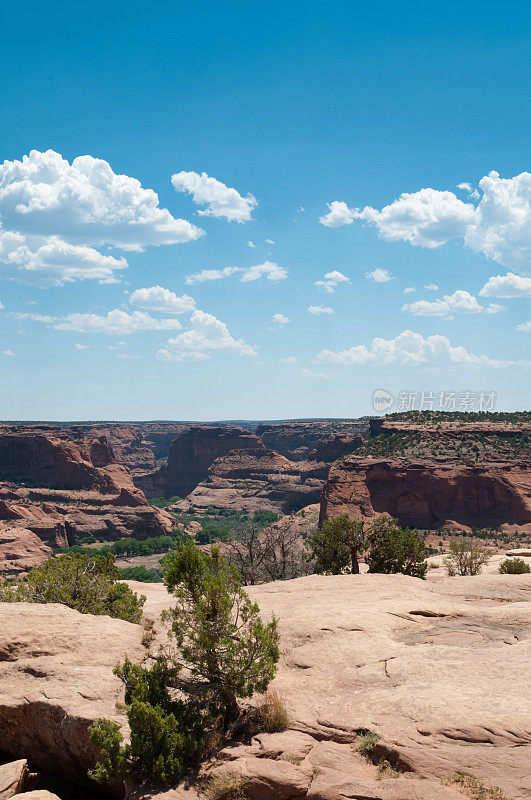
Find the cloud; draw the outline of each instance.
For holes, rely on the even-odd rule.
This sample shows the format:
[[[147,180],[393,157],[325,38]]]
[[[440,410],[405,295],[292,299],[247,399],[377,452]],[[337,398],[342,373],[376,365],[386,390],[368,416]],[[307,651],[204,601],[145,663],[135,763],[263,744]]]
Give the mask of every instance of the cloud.
[[[4,308],[4,306],[0,301],[0,310]]]
[[[458,183],[457,188],[461,190],[468,192],[469,196],[475,199],[480,199],[480,194],[478,190],[473,188],[469,182],[463,182],[459,184]]]
[[[333,293],[339,284],[344,283],[350,284],[351,282],[349,278],[339,271],[335,270],[325,273],[323,280],[314,281],[314,284],[327,293]]]
[[[284,358],[280,359],[281,362],[287,364],[294,364],[298,362],[298,361],[297,357],[291,355]]]
[[[197,213],[204,216],[211,216],[241,223],[248,222],[251,218],[252,210],[257,206],[257,202],[253,195],[249,194],[244,198],[236,189],[228,187],[223,183],[205,173],[188,172],[182,171],[172,176],[171,181],[176,191],[187,192],[192,195],[194,203],[207,206],[206,210],[201,208]]]
[[[344,201],[334,201],[328,204],[329,212],[318,219],[323,226],[333,228],[351,224],[357,217],[357,209],[350,209]]]
[[[531,320],[519,324],[516,326],[516,330],[523,332],[531,332]]]
[[[57,152],[33,150],[21,160],[5,161],[0,167],[0,261],[8,266],[7,276],[40,285],[59,285],[67,281],[86,279],[112,280],[114,271],[128,266],[124,258],[116,258],[100,253],[96,248],[112,246],[125,250],[139,251],[150,245],[169,245],[195,240],[203,234],[202,230],[186,220],[174,218],[167,209],[160,208],[158,195],[152,189],[144,189],[136,178],[114,173],[108,162],[88,155],[75,158],[71,164]]]
[[[382,283],[390,281],[394,279],[393,275],[386,269],[381,268],[377,268],[370,272],[366,272],[366,277],[371,280],[378,283]]]
[[[89,345],[84,345],[77,342],[73,344],[75,345],[74,346],[77,350],[82,351],[87,349],[91,349]]]
[[[322,372],[313,371],[307,368],[303,368],[301,371],[301,375],[304,377],[316,379],[329,379],[333,377],[332,375]]]
[[[424,285],[424,289],[430,291],[437,291],[439,290],[439,286],[437,284],[433,283],[429,283],[429,284]]]
[[[3,355],[7,356],[8,357],[14,357],[15,355],[15,353],[11,350],[7,349],[2,351]]]
[[[178,296],[172,291],[157,285],[155,286],[138,289],[132,292],[129,298],[129,303],[145,310],[176,315],[191,312],[195,309],[196,303],[194,299],[187,295]]]
[[[290,323],[291,321],[287,316],[281,313],[275,313],[272,319],[274,324],[279,326],[283,326]]]
[[[531,278],[517,275],[510,272],[505,275],[492,276],[482,288],[479,293],[480,296],[485,297],[512,298],[525,297],[531,296]]]
[[[218,280],[238,274],[240,282],[250,282],[264,278],[274,282],[285,279],[289,276],[287,269],[273,262],[266,261],[262,264],[253,266],[247,268],[237,267],[226,267],[222,269],[204,269],[199,272],[186,277],[185,282],[188,285],[209,281]]]
[[[269,238],[266,238],[264,242],[270,245],[275,245],[275,241]]]
[[[481,199],[477,205],[462,201],[452,192],[426,188],[413,193],[404,193],[390,204],[379,210],[367,205],[363,210],[349,208],[345,203],[329,203],[330,213],[321,219],[321,223],[330,227],[362,220],[377,227],[381,237],[389,241],[406,241],[413,245],[429,248],[436,248],[452,240],[462,240],[464,246],[506,266],[523,267],[529,263],[531,244],[531,173],[525,172],[504,180],[497,172],[493,171],[480,180]]]
[[[102,283],[116,282],[115,272],[129,267],[125,257],[118,258],[103,254],[89,246],[69,243],[56,236],[39,237],[19,234],[0,229],[0,265],[4,263],[4,268],[0,270],[0,275],[33,285],[44,287],[53,285],[57,286],[80,280],[94,279]]]
[[[143,312],[135,311],[130,314],[119,309],[110,310],[105,316],[89,313],[73,313],[58,319],[47,318],[46,321],[51,321],[53,328],[57,330],[72,331],[83,333],[100,333],[114,335],[129,335],[145,331],[156,331],[178,329],[183,327],[177,319],[156,319]]]
[[[454,313],[484,313],[493,314],[505,309],[497,304],[491,304],[486,307],[479,304],[477,298],[472,295],[468,292],[463,290],[457,290],[451,295],[444,295],[442,299],[438,299],[434,301],[419,300],[402,306],[402,311],[407,311],[418,316],[428,316],[449,317]]]
[[[234,352],[241,356],[257,356],[256,348],[247,344],[241,339],[235,340],[228,330],[227,325],[212,315],[197,309],[192,315],[190,322],[190,329],[168,340],[166,347],[158,351],[157,356],[159,360],[171,361],[200,360],[210,358],[209,351],[219,351],[224,350]]]
[[[10,315],[13,318],[19,320],[27,320],[39,322],[47,324],[51,323],[55,321],[54,317],[48,315],[44,315],[32,312],[11,312]]]
[[[253,241],[248,241],[247,245],[251,248],[255,248],[256,246]]]
[[[416,292],[415,287],[405,287],[403,291],[404,291],[404,294],[408,294]]]
[[[325,314],[327,315],[334,314],[334,310],[331,307],[322,305],[311,305],[307,307],[307,310],[310,314],[315,315]]]
[[[130,360],[139,359],[140,357],[139,355],[131,354],[129,354],[117,353],[115,357],[119,359],[126,360]]]
[[[516,361],[503,361],[491,359],[484,355],[475,355],[470,353],[462,346],[453,346],[447,337],[436,335],[426,337],[407,329],[393,339],[374,338],[370,346],[356,345],[349,349],[337,352],[324,349],[316,357],[315,361],[354,365],[375,364],[379,366],[394,365],[424,367],[447,366],[468,366],[503,367],[516,365]]]

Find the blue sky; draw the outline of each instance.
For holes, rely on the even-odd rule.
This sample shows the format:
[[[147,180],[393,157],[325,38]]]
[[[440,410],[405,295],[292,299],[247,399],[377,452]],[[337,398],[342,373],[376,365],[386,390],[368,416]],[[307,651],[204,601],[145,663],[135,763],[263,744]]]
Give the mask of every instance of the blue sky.
[[[529,19],[525,4],[402,3],[228,3],[26,4],[23,15],[12,3],[0,11],[4,39],[0,56],[0,371],[0,419],[258,419],[355,416],[372,413],[372,391],[385,388],[397,400],[401,392],[496,392],[498,410],[529,408],[531,320],[531,177],[529,171]]]

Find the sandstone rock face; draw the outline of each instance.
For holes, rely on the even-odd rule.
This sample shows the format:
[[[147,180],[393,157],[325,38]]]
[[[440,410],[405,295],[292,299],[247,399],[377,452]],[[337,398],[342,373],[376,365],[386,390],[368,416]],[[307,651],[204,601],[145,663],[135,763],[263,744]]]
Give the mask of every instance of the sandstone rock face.
[[[169,497],[177,495],[185,498],[208,474],[209,468],[218,457],[227,455],[231,450],[258,449],[263,448],[263,443],[255,436],[240,428],[220,427],[195,427],[181,434],[174,439],[170,448],[167,465],[152,473],[135,476],[135,484],[142,489],[148,497],[163,496]]]
[[[312,459],[322,462],[332,462],[342,457],[351,453],[363,445],[363,438],[359,435],[339,435],[329,439],[323,439],[318,442],[315,452],[312,456]]]
[[[489,785],[500,785],[512,800],[530,798],[529,760],[531,743],[528,673],[531,642],[531,576],[483,575],[471,578],[441,578],[423,581],[403,575],[314,576],[248,588],[266,620],[273,612],[279,620],[282,659],[272,687],[282,694],[290,716],[289,730],[276,734],[261,734],[249,744],[223,750],[224,764],[214,770],[239,775],[259,800],[300,796],[325,800],[368,798],[384,800],[456,800],[463,795],[440,783],[457,770],[470,772]],[[147,653],[140,643],[142,628],[117,620],[80,614],[62,606],[18,604],[15,616],[11,604],[0,604],[0,742],[14,757],[22,754],[53,771],[81,780],[95,755],[86,742],[89,722],[103,715],[124,725],[124,717],[116,713],[115,702],[122,699],[121,686],[111,669],[127,653],[133,661],[142,662]],[[173,602],[162,585],[127,582],[147,595],[146,615],[154,620]],[[360,732],[368,730],[378,734],[373,763],[356,752]],[[378,780],[377,760],[386,759],[400,772],[399,777]],[[185,797],[178,786],[168,797]]]
[[[173,518],[166,512],[148,506],[145,496],[134,484],[128,470],[117,462],[105,436],[91,437],[69,429],[25,428],[0,429],[0,475],[5,482],[0,482],[0,574],[15,574],[43,562],[51,553],[50,546],[64,547],[87,535],[103,536],[116,539],[131,535],[141,538],[169,533],[173,527]]]
[[[230,510],[250,512],[258,510],[267,510],[288,514],[297,511],[310,504],[318,502],[328,471],[328,465],[315,462],[293,462],[273,451],[262,447],[257,449],[237,450],[215,460],[209,470],[207,479],[202,481],[189,495],[186,502],[188,507],[201,510],[211,507]]]
[[[365,433],[368,429],[368,419],[363,418],[358,420],[335,420],[327,421],[319,420],[304,422],[292,422],[258,425],[255,432],[262,440],[267,447],[285,456],[291,460],[305,460],[309,458],[312,452],[326,441],[343,434],[348,439],[354,439],[358,434]],[[320,454],[316,460],[322,461],[335,460],[322,458]]]
[[[121,697],[121,682],[112,673],[113,668],[127,653],[132,660],[142,662],[147,651],[141,646],[142,626],[103,616],[83,615],[62,605],[50,604],[0,604],[0,741],[4,750],[16,756],[23,754],[40,769],[81,782],[86,779],[86,770],[94,764],[97,754],[88,742],[88,728],[97,717],[108,717],[123,725],[123,716],[117,715],[115,704]]]
[[[282,694],[290,716],[290,732],[258,737],[250,747],[237,747],[222,754],[229,760],[222,770],[249,775],[261,759],[286,759],[298,769],[313,764],[315,774],[306,796],[332,800],[344,798],[430,799],[463,797],[453,788],[439,784],[458,770],[472,773],[491,786],[501,786],[512,800],[530,798],[531,710],[528,688],[531,636],[531,576],[483,575],[465,578],[431,577],[426,581],[400,575],[318,576],[248,587],[249,595],[259,603],[263,619],[273,614],[278,618],[281,637],[281,663],[272,687]],[[398,779],[376,780],[377,767],[354,753],[361,731],[371,730],[379,736],[373,760],[385,759],[404,774]],[[168,603],[163,587],[147,585],[146,614],[155,618]],[[258,771],[254,780],[263,788],[269,781]],[[298,793],[304,775],[296,774],[293,795]]]
[[[456,463],[438,464],[406,459],[374,459],[353,457],[333,465],[323,492],[321,504],[321,520],[328,519],[343,513],[359,519],[369,519],[375,514],[386,512],[397,518],[401,524],[429,528],[442,526],[450,519],[460,524],[492,527],[508,522],[524,525],[531,522],[531,470],[526,463],[469,465]]]
[[[23,792],[28,788],[31,781],[27,760],[25,759],[21,759],[6,764],[0,765],[0,800],[10,800],[10,798]]]

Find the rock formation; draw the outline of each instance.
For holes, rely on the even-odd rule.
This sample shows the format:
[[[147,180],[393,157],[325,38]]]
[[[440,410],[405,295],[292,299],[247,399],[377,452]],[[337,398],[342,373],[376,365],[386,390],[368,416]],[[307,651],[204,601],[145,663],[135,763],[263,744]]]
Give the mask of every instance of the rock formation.
[[[341,435],[351,439],[368,431],[368,418],[361,418],[357,420],[320,420],[300,422],[289,422],[257,425],[255,432],[262,440],[267,447],[292,460],[307,460],[313,451],[325,441]],[[320,457],[316,460],[334,460]]]
[[[526,464],[468,466],[456,463],[442,464],[413,461],[406,459],[371,459],[351,458],[333,465],[323,492],[321,504],[321,519],[329,519],[344,513],[359,519],[370,519],[373,515],[386,512],[397,518],[402,525],[412,525],[424,528],[442,527],[449,520],[469,526],[494,527],[507,522],[523,525],[531,522],[531,471]]]
[[[363,438],[359,435],[356,434],[352,435],[338,435],[329,439],[320,439],[314,452],[311,456],[311,459],[321,462],[332,462],[353,452],[363,445]]]
[[[292,462],[277,453],[263,447],[255,449],[235,450],[226,455],[215,460],[209,468],[208,475],[187,497],[185,505],[201,511],[209,507],[238,511],[251,512],[259,510],[268,510],[287,514],[297,511],[310,504],[318,502],[329,469],[328,465],[317,462]]]
[[[393,417],[371,421],[372,438],[355,452],[332,466],[321,500],[321,519],[329,519],[343,512],[360,519],[370,519],[374,514],[386,512],[397,518],[401,524],[429,528],[438,528],[450,523],[460,526],[497,527],[504,524],[527,525],[531,524],[531,471],[529,426],[502,421],[483,420],[467,421],[453,418],[415,419]]]
[[[279,619],[282,658],[272,687],[282,694],[290,719],[287,732],[259,735],[249,743],[224,749],[215,770],[245,776],[252,800],[287,800],[294,797],[324,800],[367,798],[386,800],[457,800],[464,796],[442,782],[458,770],[474,774],[488,785],[500,785],[511,800],[525,800],[531,791],[529,767],[531,738],[527,672],[531,656],[530,609],[531,576],[482,575],[471,578],[430,577],[425,581],[400,575],[315,576],[251,587],[248,594],[259,604],[264,620],[273,614]],[[38,766],[81,782],[96,756],[86,737],[92,720],[104,716],[124,725],[124,717],[115,710],[124,688],[111,670],[127,653],[133,661],[142,662],[148,651],[141,645],[142,627],[114,619],[81,614],[59,605],[19,604],[15,615],[11,604],[0,604],[0,742],[14,758],[26,757]],[[147,595],[145,614],[154,621],[172,601],[162,585],[129,583],[132,588]],[[356,752],[361,732],[378,734],[372,761]],[[385,758],[399,774],[377,780],[377,762]],[[156,652],[159,633],[150,647]]]
[[[216,459],[227,454],[232,450],[257,449],[265,447],[260,439],[242,428],[219,426],[217,427],[194,427],[178,435],[171,444],[167,464],[154,472],[135,476],[135,484],[145,492],[147,497],[168,496],[186,497],[208,474],[209,468]]]
[[[86,438],[78,435],[70,439],[67,430],[18,428],[0,432],[0,574],[15,574],[43,562],[51,553],[51,547],[65,547],[88,535],[116,539],[131,535],[140,538],[165,534],[173,529],[173,518],[166,512],[149,506],[143,493],[134,486],[129,471],[117,463],[112,449],[104,436]]]

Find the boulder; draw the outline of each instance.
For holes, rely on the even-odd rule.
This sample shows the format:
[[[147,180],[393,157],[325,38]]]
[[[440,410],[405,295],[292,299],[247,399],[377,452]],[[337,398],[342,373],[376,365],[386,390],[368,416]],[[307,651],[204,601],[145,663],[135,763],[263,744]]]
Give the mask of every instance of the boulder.
[[[0,765],[0,800],[8,800],[15,795],[17,795],[30,787],[36,776],[29,772],[27,759],[19,759],[19,760],[5,764]]]

